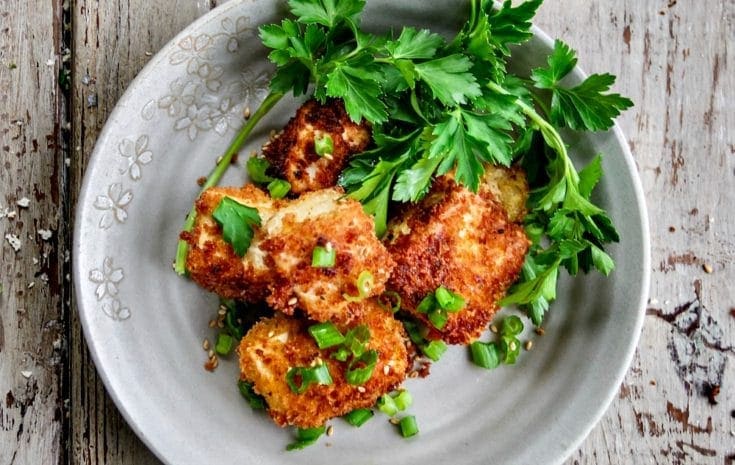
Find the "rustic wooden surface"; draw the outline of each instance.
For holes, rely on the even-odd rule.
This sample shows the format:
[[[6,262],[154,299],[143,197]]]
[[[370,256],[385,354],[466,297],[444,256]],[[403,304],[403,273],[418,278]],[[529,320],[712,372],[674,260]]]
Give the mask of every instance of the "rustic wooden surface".
[[[734,381],[735,291],[732,285],[735,249],[735,113],[733,109],[735,23],[735,3],[731,0],[628,0],[601,2],[582,0],[548,0],[539,13],[537,25],[577,47],[583,67],[589,71],[609,71],[619,76],[617,90],[632,97],[637,106],[619,119],[636,159],[649,206],[652,241],[652,281],[648,314],[633,363],[613,405],[567,464],[734,464],[735,456],[735,394]],[[161,3],[142,0],[1,0],[0,5],[0,325],[0,464],[87,464],[142,465],[159,463],[133,434],[107,396],[85,347],[72,299],[68,257],[74,203],[96,136],[126,86],[152,55],[179,30],[223,1],[209,0],[169,0]],[[16,252],[5,234],[18,238],[21,248]]]

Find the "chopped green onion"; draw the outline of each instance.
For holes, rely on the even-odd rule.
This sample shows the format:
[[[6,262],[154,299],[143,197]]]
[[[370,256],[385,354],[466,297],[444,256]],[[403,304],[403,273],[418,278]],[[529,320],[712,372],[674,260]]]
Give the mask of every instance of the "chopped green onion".
[[[330,157],[334,151],[334,147],[333,140],[329,134],[323,134],[315,137],[314,141],[315,153],[321,157]]]
[[[374,412],[370,409],[366,408],[362,408],[351,411],[342,417],[351,425],[356,427],[360,427],[374,416]]]
[[[313,249],[312,256],[312,267],[321,268],[329,268],[334,267],[336,260],[336,251],[333,247],[329,246],[325,247],[321,246],[317,246]]]
[[[343,294],[343,298],[351,302],[356,302],[364,300],[368,296],[374,285],[374,281],[373,276],[369,271],[363,270],[359,275],[356,284],[358,291],[358,295],[354,296],[347,294]]]
[[[269,192],[272,198],[276,199],[280,199],[286,196],[291,189],[291,185],[288,181],[280,179],[273,179],[267,186]]]
[[[326,364],[322,364],[314,367],[294,367],[290,368],[286,375],[286,381],[291,391],[297,394],[301,394],[306,391],[311,384],[330,385],[333,381]]]
[[[266,172],[270,165],[266,159],[257,157],[251,157],[247,160],[246,167],[250,181],[261,184],[268,183],[275,179],[267,175]]]
[[[343,362],[347,361],[350,355],[350,352],[346,347],[342,346],[344,347],[339,347],[337,351],[334,352],[331,356],[332,358],[341,362]]]
[[[470,346],[472,361],[479,366],[486,369],[494,369],[499,365],[501,358],[501,354],[497,345],[493,343],[486,343],[478,341],[474,341]]]
[[[345,373],[345,377],[348,383],[352,385],[361,385],[368,381],[371,377],[378,359],[378,352],[372,349],[367,351],[359,357],[356,356],[350,363],[346,372]]]
[[[447,311],[441,308],[436,308],[429,312],[428,317],[429,321],[431,322],[434,327],[440,330],[444,328],[448,320]]]
[[[419,431],[415,416],[411,415],[405,417],[400,420],[399,426],[403,437],[406,438],[416,435]]]
[[[428,294],[419,304],[416,309],[419,313],[426,314],[433,310],[437,305],[436,299],[434,294]]]
[[[320,349],[325,349],[342,344],[345,340],[345,338],[332,322],[324,322],[309,327],[308,331],[314,339]]]
[[[439,340],[433,340],[425,344],[421,344],[419,347],[423,354],[433,361],[438,361],[441,357],[447,350],[447,345],[443,341]]]
[[[367,325],[361,324],[348,331],[345,337],[345,348],[355,357],[360,357],[364,352],[371,337],[370,331]]]
[[[406,390],[401,390],[394,398],[395,405],[399,411],[403,411],[410,407],[412,403],[412,397],[410,393]]]
[[[241,394],[247,401],[252,409],[256,410],[260,410],[265,409],[266,405],[265,401],[263,397],[255,393],[254,389],[252,384],[242,380],[238,380],[238,388]]]
[[[384,310],[394,313],[398,312],[401,308],[401,297],[397,292],[393,291],[385,291],[377,300],[378,305]],[[384,301],[388,301],[387,305]]]
[[[378,409],[383,413],[389,416],[393,416],[398,412],[398,408],[396,404],[395,399],[389,394],[384,394],[378,399],[377,404]]]
[[[296,441],[286,446],[286,449],[289,451],[302,449],[315,443],[320,436],[324,434],[326,430],[326,425],[314,428],[297,428]]]
[[[228,334],[224,333],[218,333],[214,349],[217,354],[225,356],[230,354],[235,344],[235,339]]]
[[[439,286],[435,292],[435,297],[438,304],[441,308],[449,312],[456,312],[461,310],[466,305],[465,299],[461,296],[449,290],[442,286]]]
[[[507,317],[502,321],[501,330],[501,334],[507,336],[516,336],[520,334],[523,330],[524,326],[521,320],[518,316],[512,315]]]
[[[521,344],[519,339],[513,336],[502,336],[500,341],[501,349],[505,353],[504,363],[510,365],[515,364],[516,360],[520,353]]]

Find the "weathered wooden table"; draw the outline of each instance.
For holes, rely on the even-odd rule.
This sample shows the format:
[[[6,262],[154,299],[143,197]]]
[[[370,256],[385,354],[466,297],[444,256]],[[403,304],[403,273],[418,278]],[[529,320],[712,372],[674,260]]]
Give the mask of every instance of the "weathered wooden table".
[[[619,76],[617,90],[633,98],[637,106],[619,119],[638,164],[650,211],[653,264],[649,306],[641,341],[628,375],[608,412],[568,464],[735,464],[735,374],[732,363],[735,334],[735,171],[735,93],[735,2],[731,0],[629,0],[598,2],[586,0],[549,0],[539,13],[538,24],[553,36],[563,37],[580,52],[580,62],[587,71],[609,71]],[[72,463],[141,464],[159,463],[127,426],[107,396],[86,349],[74,307],[69,258],[74,206],[86,163],[105,120],[129,82],[156,51],[180,29],[221,2],[214,0],[104,0],[0,0],[0,290],[0,465]]]

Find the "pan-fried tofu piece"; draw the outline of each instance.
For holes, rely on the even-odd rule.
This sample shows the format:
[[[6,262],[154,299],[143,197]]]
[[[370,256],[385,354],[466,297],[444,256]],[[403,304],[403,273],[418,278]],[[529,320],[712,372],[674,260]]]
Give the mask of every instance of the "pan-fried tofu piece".
[[[264,236],[257,227],[249,249],[243,257],[238,256],[230,245],[224,241],[220,227],[212,217],[214,211],[225,196],[243,204],[257,209],[262,221],[266,223],[276,210],[276,205],[268,195],[253,185],[249,184],[241,188],[227,187],[218,187],[207,189],[196,202],[197,216],[195,225],[190,233],[182,233],[182,237],[189,245],[186,267],[190,277],[201,286],[223,297],[253,302],[266,298],[268,285],[274,278],[273,273],[268,265],[265,252],[259,248]]]
[[[258,246],[271,257],[276,277],[270,285],[270,294],[267,301],[274,308],[288,314],[299,308],[311,319],[318,321],[348,322],[360,316],[365,306],[345,299],[345,294],[356,297],[359,293],[356,286],[359,276],[365,272],[372,276],[372,285],[364,297],[376,296],[383,293],[387,281],[395,264],[383,245],[375,235],[373,218],[365,213],[360,203],[344,196],[342,190],[334,188],[304,194],[300,198],[287,203],[277,210],[262,228],[265,239]],[[311,266],[313,252],[316,246],[333,249],[336,255],[334,267],[320,268]]]
[[[357,408],[366,408],[374,405],[378,397],[396,388],[405,379],[408,366],[407,337],[401,323],[393,318],[392,314],[383,310],[370,300],[360,303],[365,307],[362,320],[353,322],[350,328],[363,323],[370,329],[371,337],[367,345],[378,352],[377,362],[369,380],[360,386],[349,384],[344,377],[349,362],[340,362],[330,357],[336,348],[319,350],[313,339],[306,330],[311,323],[279,314],[272,318],[263,319],[254,326],[241,341],[238,351],[242,379],[253,384],[255,392],[263,396],[268,404],[268,412],[279,426],[291,425],[305,428],[321,426],[330,418],[343,415]],[[293,393],[286,381],[286,375],[291,367],[310,367],[320,362],[326,364],[333,382],[328,385],[311,384],[302,394]],[[340,327],[344,334],[348,328]]]
[[[487,196],[475,194],[446,177],[437,178],[428,195],[419,203],[407,206],[405,210],[390,222],[385,244],[397,264],[387,285],[388,290],[397,291],[402,300],[402,306],[433,329],[429,337],[440,338],[451,344],[467,344],[479,337],[497,310],[497,303],[518,276],[530,243],[521,225],[511,222],[501,204]],[[434,328],[425,315],[415,309],[421,301],[441,286],[462,296],[466,301],[465,307],[457,313],[449,313],[446,325],[441,329]]]
[[[263,155],[270,162],[273,175],[287,180],[291,185],[291,192],[297,194],[335,186],[340,172],[344,169],[350,156],[365,150],[371,142],[371,132],[367,123],[357,124],[351,121],[345,110],[341,100],[330,100],[322,106],[315,100],[309,100],[299,108],[296,114],[288,123],[282,132],[263,147]],[[333,144],[333,151],[324,156],[317,155],[315,148],[315,139],[329,136]]]

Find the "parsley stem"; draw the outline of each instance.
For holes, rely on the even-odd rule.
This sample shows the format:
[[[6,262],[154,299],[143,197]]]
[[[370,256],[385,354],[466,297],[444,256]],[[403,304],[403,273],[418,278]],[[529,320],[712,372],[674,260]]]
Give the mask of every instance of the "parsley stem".
[[[217,185],[231,163],[233,156],[238,153],[247,140],[254,128],[260,121],[275,105],[285,94],[278,92],[271,92],[267,96],[241,129],[231,143],[201,188],[200,194],[210,188]],[[182,275],[186,274],[186,259],[188,252],[188,243],[184,240],[180,239],[178,243],[175,263],[174,268],[177,274]],[[194,225],[196,218],[196,208],[193,206],[188,214],[182,230],[189,233]]]

